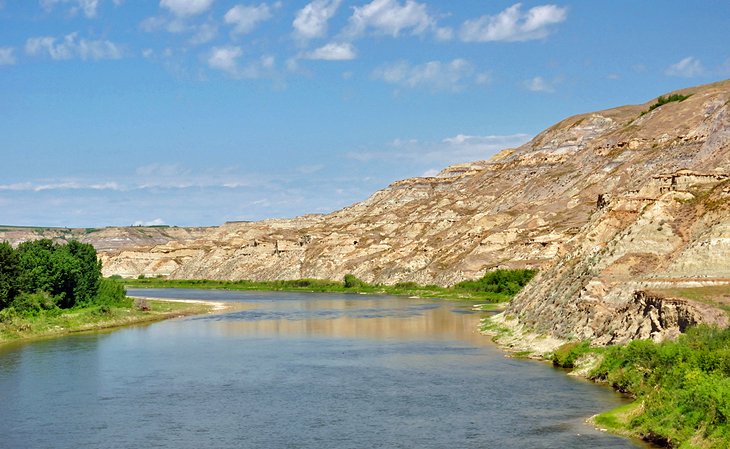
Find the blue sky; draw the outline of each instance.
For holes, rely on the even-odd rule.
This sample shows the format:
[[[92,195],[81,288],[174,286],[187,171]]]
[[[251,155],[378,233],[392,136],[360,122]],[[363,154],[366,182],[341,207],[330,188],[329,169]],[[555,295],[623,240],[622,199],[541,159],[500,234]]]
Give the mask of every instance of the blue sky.
[[[674,89],[730,78],[730,1],[575,1],[555,2],[395,0],[234,1],[219,0],[0,0],[0,224],[89,227],[138,224],[215,225],[230,220],[251,220],[329,212],[361,200],[397,179],[434,174],[449,164],[486,159],[502,148],[516,146],[568,115],[645,101]]]

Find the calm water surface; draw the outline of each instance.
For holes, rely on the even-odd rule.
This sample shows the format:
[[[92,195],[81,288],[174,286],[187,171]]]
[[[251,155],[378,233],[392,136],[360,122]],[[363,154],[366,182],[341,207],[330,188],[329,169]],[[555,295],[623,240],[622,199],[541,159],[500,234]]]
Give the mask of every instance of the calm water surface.
[[[507,358],[485,338],[475,332],[479,318],[466,307],[438,301],[354,295],[202,291],[175,289],[129,290],[130,295],[236,301],[236,312],[183,319],[98,334],[87,334],[0,348],[0,447],[5,448],[336,448],[516,448],[639,448],[639,444],[596,431],[584,423],[585,417],[621,404],[623,400],[608,389],[577,380],[545,364]]]

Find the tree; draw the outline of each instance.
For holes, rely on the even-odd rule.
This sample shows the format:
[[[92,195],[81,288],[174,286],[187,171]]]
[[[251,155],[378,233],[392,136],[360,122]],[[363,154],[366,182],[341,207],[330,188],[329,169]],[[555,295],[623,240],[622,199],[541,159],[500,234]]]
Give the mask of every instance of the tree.
[[[24,292],[31,293],[43,291],[55,295],[54,288],[57,283],[54,278],[53,262],[51,258],[58,245],[49,239],[39,239],[41,240],[29,241],[19,244],[17,250],[19,255],[21,272],[19,279],[19,289]]]
[[[101,278],[101,264],[98,260],[96,252],[93,246],[73,240],[63,246],[46,239],[21,243],[18,247],[20,263],[19,290],[28,293],[45,292],[53,296],[59,307],[64,308],[69,308],[79,304],[87,304],[94,301],[98,292]]]
[[[4,308],[13,301],[19,292],[19,285],[18,280],[20,273],[20,264],[18,254],[7,241],[0,243],[0,309]]]

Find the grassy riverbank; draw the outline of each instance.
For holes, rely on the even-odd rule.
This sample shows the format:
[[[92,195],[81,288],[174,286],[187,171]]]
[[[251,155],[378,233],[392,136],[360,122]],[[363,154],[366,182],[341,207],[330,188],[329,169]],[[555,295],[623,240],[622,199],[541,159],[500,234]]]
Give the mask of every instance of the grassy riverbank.
[[[700,326],[690,329],[676,341],[657,343],[649,341],[634,341],[626,345],[592,349],[587,342],[571,343],[554,352],[553,361],[556,366],[572,368],[588,355],[600,361],[588,374],[589,379],[604,383],[635,398],[632,404],[599,415],[594,418],[595,424],[620,434],[636,436],[664,447],[687,449],[717,449],[730,448],[730,330]]]
[[[98,330],[158,321],[174,317],[206,313],[211,310],[212,306],[208,304],[161,301],[147,301],[141,308],[138,302],[136,306],[134,300],[127,298],[109,305],[97,306],[77,307],[69,309],[59,309],[45,310],[32,314],[16,314],[3,316],[0,322],[0,344],[16,341],[58,336],[79,332]]]
[[[497,270],[488,273],[479,280],[461,282],[450,287],[442,287],[434,285],[421,285],[411,282],[400,283],[393,285],[369,284],[351,275],[346,275],[343,281],[308,279],[269,281],[252,281],[248,280],[232,281],[208,280],[184,280],[153,278],[131,279],[115,279],[126,287],[151,288],[188,288],[263,291],[296,291],[346,293],[381,294],[457,300],[470,300],[496,304],[508,301],[535,275],[535,270]]]

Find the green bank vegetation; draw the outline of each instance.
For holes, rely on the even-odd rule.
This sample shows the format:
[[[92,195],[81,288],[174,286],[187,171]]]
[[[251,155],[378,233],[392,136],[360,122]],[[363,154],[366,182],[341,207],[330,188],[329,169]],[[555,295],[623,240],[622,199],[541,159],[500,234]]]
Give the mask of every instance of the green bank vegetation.
[[[434,285],[422,285],[412,282],[406,282],[389,285],[368,283],[351,274],[345,275],[342,281],[314,279],[282,280],[276,281],[256,281],[246,280],[232,281],[210,280],[178,280],[158,278],[114,279],[119,283],[129,287],[154,288],[190,288],[240,290],[324,292],[379,294],[414,296],[425,298],[436,298],[480,301],[494,304],[509,301],[535,275],[536,270],[519,269],[515,270],[499,269],[487,273],[478,280],[461,282],[450,287],[442,287]]]
[[[101,266],[93,246],[72,240],[66,244],[58,244],[46,239],[21,243],[16,250],[6,242],[0,243],[0,343],[14,340],[119,326],[139,322],[159,320],[174,315],[203,312],[207,308],[198,304],[164,303],[155,302],[140,304],[126,297],[123,285],[101,277]]]
[[[635,398],[633,403],[594,417],[595,423],[618,433],[634,435],[665,447],[688,449],[692,448],[717,449],[730,447],[730,427],[727,422],[730,417],[730,330],[697,325],[676,340],[659,343],[643,340],[633,341],[626,345],[592,349],[587,342],[575,342],[564,346],[553,354],[553,363],[557,366],[572,368],[580,357],[590,354],[597,356],[600,361],[588,376],[595,381],[606,383],[614,388]]]

